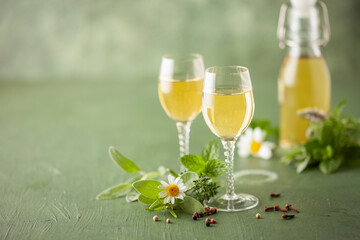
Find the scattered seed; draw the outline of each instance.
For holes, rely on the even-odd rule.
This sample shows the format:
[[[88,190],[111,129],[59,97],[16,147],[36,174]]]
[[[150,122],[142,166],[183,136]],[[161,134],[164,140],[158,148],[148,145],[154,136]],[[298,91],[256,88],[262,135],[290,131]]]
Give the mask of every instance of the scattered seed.
[[[192,219],[195,220],[197,220],[198,217],[194,214],[193,216],[192,214]]]
[[[210,221],[210,218],[208,216],[205,220],[205,222],[208,221]]]
[[[203,212],[199,212],[199,217],[204,217],[204,213]]]
[[[155,215],[154,217],[153,215],[153,220],[156,221],[160,220],[159,219],[157,215]]]
[[[265,212],[272,211],[270,210],[274,210],[274,209],[273,205],[272,207],[266,207],[265,205],[264,210]]]
[[[206,221],[205,224],[207,227],[210,227],[211,221]]]
[[[287,220],[291,219],[295,217],[295,215],[291,215],[283,214],[282,217],[283,219]]]
[[[211,224],[216,224],[216,220],[215,219],[211,219],[210,223],[211,221]]]
[[[288,211],[291,210],[295,211],[295,212],[299,213],[299,211],[297,209],[293,208],[291,204],[286,204],[285,207]]]
[[[257,219],[260,219],[261,217],[260,213],[257,213],[256,216]]]
[[[275,211],[280,211],[285,212],[289,211],[287,209],[283,209],[278,206],[280,205],[274,205],[273,207]]]
[[[171,221],[169,217],[167,220],[166,218],[166,223],[171,223]]]
[[[269,194],[271,198],[276,197],[278,197],[282,194],[278,193],[271,193]]]

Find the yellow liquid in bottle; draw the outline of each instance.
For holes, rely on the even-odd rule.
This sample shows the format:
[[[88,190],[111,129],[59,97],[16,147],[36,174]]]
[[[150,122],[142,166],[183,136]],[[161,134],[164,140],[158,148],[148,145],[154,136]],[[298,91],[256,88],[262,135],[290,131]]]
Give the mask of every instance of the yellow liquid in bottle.
[[[309,122],[301,118],[297,115],[297,111],[306,108],[315,108],[323,111],[327,113],[330,107],[330,89],[331,87],[329,71],[326,63],[322,57],[301,57],[299,58],[287,56],[284,60],[282,67],[280,71],[278,88],[279,86],[280,120],[280,147],[289,147],[299,143],[304,143],[306,140],[306,130],[309,126]]]
[[[237,88],[227,89],[217,88],[214,93],[204,93],[203,100],[203,107],[202,112],[206,123],[214,134],[223,140],[235,140],[248,126],[251,122],[254,110],[253,90]]]
[[[176,121],[184,122],[194,120],[201,110],[202,95],[203,85],[203,78],[196,78],[198,79],[193,79],[181,81],[173,80],[168,80],[160,79],[158,85],[158,93],[161,104],[163,108],[169,117]]]

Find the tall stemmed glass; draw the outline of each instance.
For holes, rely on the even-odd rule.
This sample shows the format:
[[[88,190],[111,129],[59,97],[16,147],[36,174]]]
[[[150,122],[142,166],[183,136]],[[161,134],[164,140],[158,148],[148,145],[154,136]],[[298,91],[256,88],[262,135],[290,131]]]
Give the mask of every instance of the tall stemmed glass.
[[[176,125],[178,130],[179,143],[180,147],[180,157],[189,153],[189,138],[191,123],[197,116],[201,110],[202,92],[203,88],[204,66],[203,57],[198,54],[183,54],[173,55],[169,54],[162,57],[158,86],[158,93],[161,104],[163,108],[169,117],[176,121]],[[186,170],[182,165],[180,170]]]
[[[205,203],[211,206],[216,207],[221,211],[231,212],[238,211],[242,211],[253,208],[258,205],[259,199],[249,194],[235,194],[234,187],[234,178],[233,174],[234,156],[235,143],[241,133],[245,131],[252,119],[254,111],[254,102],[252,86],[250,78],[249,71],[246,67],[236,66],[215,67],[206,68],[205,74],[203,95],[202,112],[206,123],[212,132],[221,139],[223,145],[226,165],[227,167],[227,179],[226,194],[215,198]]]

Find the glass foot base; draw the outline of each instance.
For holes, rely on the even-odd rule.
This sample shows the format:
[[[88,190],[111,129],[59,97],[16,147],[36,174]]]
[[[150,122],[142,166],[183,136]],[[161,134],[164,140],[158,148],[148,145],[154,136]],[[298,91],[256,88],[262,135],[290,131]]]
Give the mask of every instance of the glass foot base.
[[[218,211],[228,212],[232,212],[243,211],[251,209],[257,206],[259,202],[258,198],[252,195],[243,193],[242,193],[235,195],[229,200],[225,195],[217,197],[214,198],[208,201],[204,201],[204,204],[209,206],[210,207],[217,207]]]

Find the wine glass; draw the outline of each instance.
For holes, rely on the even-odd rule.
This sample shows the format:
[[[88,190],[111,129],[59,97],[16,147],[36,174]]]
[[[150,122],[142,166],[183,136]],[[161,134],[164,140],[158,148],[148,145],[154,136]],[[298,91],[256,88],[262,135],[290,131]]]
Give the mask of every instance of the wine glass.
[[[161,104],[167,115],[175,121],[178,131],[180,150],[180,157],[189,154],[189,134],[192,121],[197,117],[201,110],[204,70],[204,64],[202,55],[198,54],[180,54],[174,55],[170,54],[162,57],[158,86],[158,93]],[[185,170],[185,167],[181,166],[181,171]]]
[[[221,139],[223,145],[226,165],[227,169],[227,179],[226,194],[220,197],[216,197],[204,203],[213,207],[217,207],[219,211],[233,212],[236,211],[242,211],[253,208],[258,205],[259,200],[254,196],[247,194],[235,194],[234,187],[234,179],[233,172],[235,143],[238,138],[245,130],[249,125],[252,119],[254,111],[254,102],[252,86],[250,78],[249,71],[246,67],[236,66],[230,66],[218,67],[216,66],[205,69],[205,74],[203,95],[202,110],[203,116],[207,125],[214,134]]]

